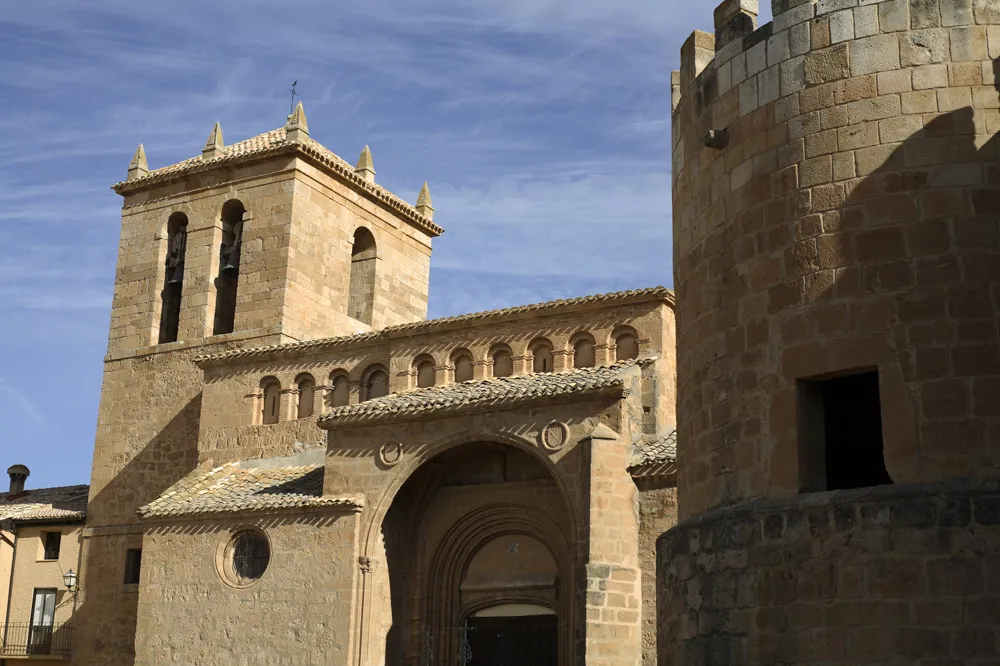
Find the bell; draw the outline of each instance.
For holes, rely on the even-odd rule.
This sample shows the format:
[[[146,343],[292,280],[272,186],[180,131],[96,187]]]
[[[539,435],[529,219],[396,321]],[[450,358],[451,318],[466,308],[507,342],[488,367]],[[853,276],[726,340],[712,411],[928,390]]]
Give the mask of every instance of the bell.
[[[221,276],[228,278],[232,278],[238,276],[240,257],[240,248],[238,244],[237,246],[231,248],[225,258],[225,263],[220,272]]]
[[[170,277],[167,282],[168,285],[179,284],[183,282],[183,266],[181,265],[172,269],[171,272]]]

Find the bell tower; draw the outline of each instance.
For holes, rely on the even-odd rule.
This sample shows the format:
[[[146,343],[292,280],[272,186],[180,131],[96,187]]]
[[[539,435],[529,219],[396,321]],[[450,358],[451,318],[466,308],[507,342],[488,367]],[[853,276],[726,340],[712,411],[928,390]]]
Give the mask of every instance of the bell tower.
[[[198,355],[244,346],[259,346],[354,334],[426,318],[431,242],[443,230],[434,223],[426,187],[416,208],[376,184],[371,151],[366,147],[356,168],[312,139],[301,101],[282,127],[228,146],[217,122],[199,157],[151,170],[141,144],[128,167],[127,179],[112,186],[124,199],[118,260],[96,437],[79,598],[81,623],[76,629],[75,664],[130,664],[134,655],[136,591],[122,584],[126,557],[142,547],[142,530],[135,511],[199,465],[198,441],[203,375],[191,360]]]

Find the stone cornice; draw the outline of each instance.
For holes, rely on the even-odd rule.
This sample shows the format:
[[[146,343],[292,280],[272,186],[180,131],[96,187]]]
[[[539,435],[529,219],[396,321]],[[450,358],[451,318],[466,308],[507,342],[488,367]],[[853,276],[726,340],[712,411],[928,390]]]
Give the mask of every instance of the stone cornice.
[[[389,209],[432,237],[441,235],[445,230],[417,212],[415,208],[379,185],[367,181],[348,165],[315,141],[301,142],[290,142],[283,137],[263,147],[232,153],[211,159],[194,158],[178,164],[151,171],[145,176],[116,183],[111,187],[115,192],[123,196],[175,181],[193,174],[206,172],[222,167],[230,168],[277,157],[296,157],[306,159],[354,190],[372,201]]]
[[[264,360],[293,357],[408,337],[413,335],[458,329],[467,326],[494,323],[501,320],[522,320],[531,316],[590,311],[610,306],[617,306],[649,302],[663,303],[673,308],[675,303],[673,290],[658,286],[648,288],[564,299],[397,325],[387,327],[378,331],[295,343],[272,345],[198,356],[193,361],[204,368],[239,360]]]
[[[637,361],[625,361],[611,366],[577,369],[570,372],[533,374],[465,382],[409,391],[334,409],[317,419],[318,427],[329,430],[358,426],[400,422],[434,417],[517,409],[543,405],[562,404],[598,398],[623,399],[628,397],[632,381],[630,375],[652,360],[644,359]]]

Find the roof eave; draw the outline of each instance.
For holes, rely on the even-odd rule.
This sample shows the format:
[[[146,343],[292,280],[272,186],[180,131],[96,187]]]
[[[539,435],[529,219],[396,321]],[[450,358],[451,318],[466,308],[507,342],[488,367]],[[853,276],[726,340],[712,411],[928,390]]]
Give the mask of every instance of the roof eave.
[[[606,386],[563,393],[555,395],[531,396],[513,396],[437,408],[429,408],[425,410],[339,416],[329,413],[320,416],[317,420],[317,427],[330,431],[356,427],[364,427],[394,423],[401,423],[427,419],[443,418],[484,412],[507,411],[523,408],[579,402],[587,399],[606,398],[624,399],[630,393],[622,379]]]
[[[668,461],[651,461],[634,464],[629,466],[628,470],[632,476],[671,476],[676,474],[676,462],[672,460]]]
[[[316,354],[343,347],[349,347],[357,344],[402,338],[417,334],[436,332],[448,329],[480,326],[506,319],[522,319],[526,317],[559,313],[572,313],[607,307],[611,305],[619,306],[647,302],[656,302],[675,307],[675,296],[672,290],[660,287],[652,287],[642,291],[647,293],[631,293],[615,299],[566,304],[559,301],[506,308],[495,311],[448,317],[392,326],[374,332],[258,348],[241,349],[209,355],[194,357],[193,362],[202,369],[230,362],[235,359],[251,358],[255,361],[264,361],[290,354]],[[534,309],[525,312],[520,308],[538,306]]]
[[[314,513],[318,512],[348,514],[361,512],[366,504],[363,496],[351,498],[344,498],[344,501],[324,504],[315,504],[261,507],[262,508],[244,508],[233,510],[216,509],[203,511],[186,511],[163,513],[155,511],[144,512],[145,507],[140,508],[136,513],[142,523],[185,522],[195,520],[205,520],[221,518],[236,518],[255,515],[268,515],[292,513]]]
[[[182,179],[191,175],[223,167],[248,164],[285,155],[303,158],[320,167],[343,183],[378,204],[387,207],[432,237],[437,237],[444,233],[444,229],[419,213],[411,206],[383,188],[370,184],[360,176],[334,161],[309,144],[294,142],[286,142],[275,146],[234,156],[225,156],[195,163],[188,167],[160,173],[153,172],[146,176],[132,180],[121,181],[110,186],[116,193],[123,196]]]
[[[63,524],[67,525],[72,524],[83,524],[86,518],[85,514],[76,516],[54,517],[22,518],[14,517],[0,518],[0,521],[10,521],[12,524],[19,525]]]

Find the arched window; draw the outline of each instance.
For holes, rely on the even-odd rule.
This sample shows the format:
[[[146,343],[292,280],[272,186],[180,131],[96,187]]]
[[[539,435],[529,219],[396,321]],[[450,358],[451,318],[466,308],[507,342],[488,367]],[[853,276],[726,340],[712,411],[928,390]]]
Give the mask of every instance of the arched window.
[[[349,405],[350,395],[350,383],[347,375],[343,374],[333,375],[331,379],[332,390],[330,396],[330,407],[333,408],[345,406]]]
[[[513,360],[512,355],[509,349],[503,348],[495,351],[492,358],[493,362],[493,377],[510,377],[513,373]]]
[[[595,364],[594,339],[588,335],[582,335],[573,343],[574,353],[574,368],[582,368],[593,367]]]
[[[315,381],[311,375],[302,375],[296,381],[298,392],[297,418],[304,418],[312,416],[314,411]]]
[[[435,386],[435,364],[432,358],[427,356],[417,357],[415,364],[415,369],[417,377],[417,388],[423,388]]]
[[[348,306],[348,315],[352,318],[370,325],[372,323],[376,270],[376,245],[375,238],[369,230],[360,226],[355,232],[352,250]]]
[[[158,342],[162,344],[177,341],[178,335],[186,245],[188,220],[185,214],[178,212],[170,216],[167,223],[168,235],[168,245],[164,286],[162,293],[162,303]]]
[[[280,409],[280,384],[276,378],[269,378],[262,381],[262,387],[263,397],[261,411],[261,423],[265,425],[270,424],[274,424],[279,421]]]
[[[389,389],[389,380],[388,373],[380,366],[376,366],[366,371],[365,376],[362,386],[362,393],[361,400],[364,401],[382,397],[388,395]]]
[[[454,381],[457,382],[471,381],[474,377],[473,362],[471,354],[467,352],[463,351],[454,356]]]
[[[546,339],[533,343],[531,347],[532,359],[532,368],[534,373],[545,373],[553,371],[553,362],[552,345]]]
[[[631,330],[623,330],[616,335],[615,340],[615,357],[617,361],[636,359],[639,354],[639,346],[637,334]]]
[[[220,249],[220,264],[219,275],[216,280],[216,299],[213,335],[229,334],[234,331],[237,294],[239,277],[244,219],[246,211],[244,205],[239,200],[229,200],[223,206],[221,215],[222,233],[222,243]]]

